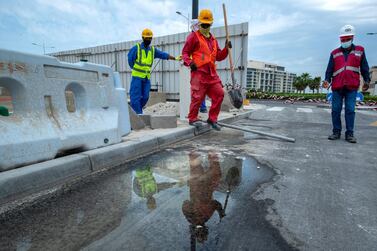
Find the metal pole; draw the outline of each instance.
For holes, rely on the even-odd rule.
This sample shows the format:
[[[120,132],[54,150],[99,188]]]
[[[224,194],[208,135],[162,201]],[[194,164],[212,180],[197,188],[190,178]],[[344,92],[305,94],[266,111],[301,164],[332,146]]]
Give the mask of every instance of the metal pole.
[[[198,17],[198,10],[199,0],[192,0],[192,19],[197,19]]]
[[[219,122],[217,122],[219,125],[225,127],[233,129],[247,132],[261,135],[279,139],[294,143],[296,139],[283,136],[270,133],[259,131],[251,129],[247,129],[242,127],[226,124]]]

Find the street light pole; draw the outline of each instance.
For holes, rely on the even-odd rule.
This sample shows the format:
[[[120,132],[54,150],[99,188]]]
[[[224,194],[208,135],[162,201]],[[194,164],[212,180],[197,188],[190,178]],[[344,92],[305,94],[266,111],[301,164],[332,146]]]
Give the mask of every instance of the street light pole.
[[[46,55],[46,48],[51,48],[51,49],[56,47],[50,46],[46,47],[45,43],[43,42],[42,44],[32,43],[32,45],[35,45],[43,48],[43,54]]]
[[[180,11],[176,11],[177,14],[183,17],[187,20],[187,24],[188,32],[190,32],[190,25],[189,12],[187,16],[183,15]]]

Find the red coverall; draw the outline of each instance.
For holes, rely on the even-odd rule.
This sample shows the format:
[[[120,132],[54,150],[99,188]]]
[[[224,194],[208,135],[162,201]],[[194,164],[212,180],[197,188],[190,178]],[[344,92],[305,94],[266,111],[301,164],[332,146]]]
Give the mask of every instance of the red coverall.
[[[209,63],[198,67],[197,71],[191,71],[191,99],[190,110],[188,115],[189,123],[198,120],[198,114],[200,106],[206,95],[210,98],[212,102],[208,119],[212,122],[217,122],[218,114],[219,114],[224,95],[224,93],[221,81],[215,69],[211,68]],[[184,65],[188,66],[192,63],[191,55],[200,48],[199,40],[194,31],[188,36],[182,51],[182,58],[184,62]],[[217,50],[216,61],[222,61],[228,56],[228,49],[225,47],[224,49],[220,50],[216,39],[212,35],[208,38],[205,38],[207,42],[209,50],[213,51],[212,43],[215,42],[217,46]]]

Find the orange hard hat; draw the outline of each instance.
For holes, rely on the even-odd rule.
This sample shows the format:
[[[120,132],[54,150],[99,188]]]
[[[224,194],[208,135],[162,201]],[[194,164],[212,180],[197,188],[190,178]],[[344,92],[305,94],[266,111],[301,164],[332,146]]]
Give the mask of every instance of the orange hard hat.
[[[153,33],[152,30],[151,30],[147,28],[143,30],[142,33],[142,37],[147,38],[151,38],[153,37]]]
[[[204,9],[200,11],[198,19],[200,23],[207,24],[212,24],[213,22],[213,16],[212,12],[208,9]]]

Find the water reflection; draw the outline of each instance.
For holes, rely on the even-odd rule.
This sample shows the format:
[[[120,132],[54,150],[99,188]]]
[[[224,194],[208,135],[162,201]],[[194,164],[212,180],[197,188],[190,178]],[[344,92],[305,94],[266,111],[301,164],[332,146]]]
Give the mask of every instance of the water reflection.
[[[220,220],[226,216],[225,212],[230,194],[232,189],[239,185],[241,180],[240,170],[240,166],[232,166],[227,170],[225,178],[225,185],[222,181],[222,170],[220,166],[220,158],[217,153],[210,151],[208,154],[208,162],[202,161],[202,156],[197,152],[191,152],[189,155],[190,173],[190,177],[188,182],[190,199],[183,202],[182,207],[182,211],[186,219],[190,224],[190,228],[191,250],[196,250],[196,241],[203,243],[208,239],[209,229],[206,225],[206,223],[213,215],[216,210]],[[215,190],[220,190],[225,186],[227,195],[223,206],[218,200],[214,199],[213,194]]]
[[[250,200],[250,195],[257,185],[272,178],[272,171],[263,167],[258,170],[256,161],[248,157],[244,158],[228,150],[199,147],[185,147],[164,151],[134,161],[123,167],[106,174],[67,192],[51,200],[22,211],[10,218],[0,220],[0,250],[104,250],[186,250],[190,249],[225,250],[233,245],[249,244],[250,238],[245,238],[243,233],[252,233],[258,230],[254,218],[250,213],[254,204]],[[238,235],[236,237],[232,229],[237,226]]]
[[[136,170],[135,175],[133,182],[133,189],[136,194],[141,198],[145,198],[148,209],[153,210],[157,207],[156,198],[155,200],[154,195],[161,191],[172,187],[178,183],[176,182],[163,182],[157,183],[152,171],[151,167],[150,165],[145,168]]]

